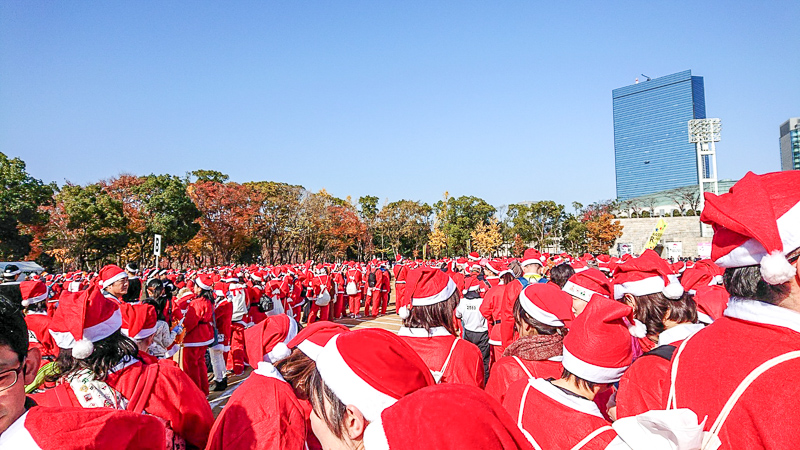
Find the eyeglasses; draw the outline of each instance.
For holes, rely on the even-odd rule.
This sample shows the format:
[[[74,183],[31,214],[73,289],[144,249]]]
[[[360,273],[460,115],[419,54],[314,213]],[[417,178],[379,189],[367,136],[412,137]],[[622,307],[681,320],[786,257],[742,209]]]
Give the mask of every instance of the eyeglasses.
[[[19,374],[24,368],[24,359],[19,367],[0,372],[0,392],[4,391],[11,388],[16,384],[19,379]]]

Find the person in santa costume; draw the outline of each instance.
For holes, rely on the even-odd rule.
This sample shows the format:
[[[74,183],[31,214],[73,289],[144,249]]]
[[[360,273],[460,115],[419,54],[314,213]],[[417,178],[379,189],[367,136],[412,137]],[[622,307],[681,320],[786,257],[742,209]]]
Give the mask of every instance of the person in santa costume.
[[[554,284],[537,284],[530,285],[523,290],[514,306],[515,327],[520,337],[505,350],[504,356],[495,363],[486,386],[486,392],[501,403],[510,385],[518,380],[533,378],[559,378],[563,370],[562,361],[563,340],[574,317],[571,298]]]
[[[22,305],[25,309],[25,321],[27,325],[28,331],[29,346],[38,348],[40,352],[42,365],[52,362],[58,355],[59,350],[48,330],[52,319],[47,314],[47,300],[49,291],[45,283],[40,281],[22,281],[20,284],[20,290],[22,297]]]
[[[316,369],[310,374],[308,395],[313,408],[310,421],[312,429],[324,449],[357,449],[363,447],[365,437],[370,431],[371,424],[380,422],[382,412],[402,398],[418,390],[434,384],[430,371],[413,349],[391,332],[382,329],[368,328],[340,334],[332,338],[322,349],[316,357]]]
[[[364,438],[364,450],[414,450],[426,448],[441,450],[482,450],[531,449],[531,445],[513,420],[498,402],[479,389],[467,385],[443,384],[424,388],[404,397],[383,411],[379,421],[370,424]],[[468,420],[465,420],[465,411],[468,411]]]
[[[402,256],[398,254],[396,257],[396,262],[392,270],[395,278],[395,306],[397,310],[406,305],[403,304],[404,298],[404,294],[408,270],[408,268]]]
[[[129,280],[126,272],[118,266],[112,264],[107,265],[100,269],[98,278],[100,286],[103,291],[103,295],[112,300],[118,303],[125,303],[123,299],[129,288]]]
[[[563,291],[572,296],[573,311],[576,316],[580,314],[585,308],[587,304],[594,295],[599,295],[608,298],[612,298],[614,294],[614,286],[612,281],[602,272],[595,268],[585,268],[579,272],[575,273],[566,281],[562,287]]]
[[[667,263],[652,250],[646,250],[640,257],[632,259],[619,267],[614,277],[614,297],[632,306],[636,312],[635,316],[647,329],[646,338],[639,341],[648,351],[638,358],[621,379],[616,397],[616,416],[621,418],[636,415],[652,409],[661,409],[665,403],[663,396],[664,387],[668,386],[670,362],[674,351],[684,339],[702,329],[703,325],[697,323],[697,313],[694,300],[686,293]]]
[[[480,310],[488,283],[477,278],[477,272],[473,270],[472,272],[476,277],[469,277],[465,284],[466,288],[462,293],[463,295],[458,304],[455,311],[456,318],[460,320],[462,326],[464,339],[476,345],[481,352],[484,368],[484,374],[488,377],[491,360],[491,349],[489,343],[489,331],[487,322]],[[480,265],[474,264],[473,269],[476,267],[480,270]]]
[[[349,316],[353,318],[357,318],[361,317],[360,313],[363,284],[362,273],[355,263],[351,262],[346,272],[346,277],[345,292],[347,296]]]
[[[501,316],[501,311],[505,288],[516,278],[507,265],[498,265],[497,270],[498,284],[489,289],[484,298],[480,307],[480,311],[487,320],[487,325],[489,329],[489,342],[492,352],[492,361],[495,362],[501,358],[504,348],[502,344],[501,329],[500,324],[502,323]]]
[[[402,308],[399,314],[403,320],[403,325],[397,334],[416,351],[427,365],[437,383],[460,383],[480,387],[484,387],[484,368],[481,352],[475,344],[459,338],[455,326],[454,311],[460,295],[454,281],[445,273],[438,269],[426,267],[409,271],[405,293],[412,308]]]
[[[182,367],[185,372],[206,396],[209,392],[209,385],[205,360],[205,353],[208,346],[214,342],[215,338],[212,324],[214,312],[214,306],[215,296],[213,290],[213,277],[209,274],[199,274],[193,283],[194,295],[188,295],[179,299],[178,304],[184,313],[183,326],[185,330],[182,353]]]
[[[214,328],[216,332],[216,342],[209,345],[209,358],[211,363],[214,382],[210,389],[217,392],[227,390],[227,379],[225,354],[230,351],[231,347],[233,305],[229,294],[229,288],[230,278],[224,278],[214,284],[214,292],[215,300],[213,316]]]
[[[111,408],[149,414],[160,418],[167,424],[170,442],[186,444],[190,448],[204,448],[213,419],[210,408],[203,393],[198,390],[190,378],[171,362],[161,360],[150,365],[141,361],[136,344],[121,333],[122,318],[118,305],[102,295],[98,286],[91,286],[88,290],[63,296],[50,327],[50,332],[61,350],[55,365],[57,371],[49,378],[57,382],[56,387],[32,397],[39,404],[45,406],[73,406],[87,408]]]
[[[569,332],[563,341],[563,373],[559,379],[523,379],[511,384],[506,394],[503,405],[517,421],[518,425],[537,449],[559,449],[564,448],[603,449],[616,438],[616,434],[595,403],[595,396],[609,389],[613,383],[617,382],[632,362],[633,354],[630,338],[632,334],[643,336],[645,330],[633,325],[633,308],[622,303],[596,296],[588,304],[583,313],[574,320]]]
[[[333,289],[328,271],[321,263],[315,268],[315,274],[308,289],[308,295],[311,302],[308,321],[309,326],[318,320],[328,320],[330,309],[333,297]]]
[[[139,358],[148,363],[152,363],[157,362],[158,358],[148,354],[148,349],[152,345],[157,329],[157,315],[153,306],[146,304],[135,304],[121,310],[122,318],[122,334],[133,340],[139,351]]]
[[[256,349],[249,352],[250,358],[259,361],[256,369],[246,381],[236,390],[212,429],[208,449],[321,449],[320,444],[311,431],[310,424],[311,405],[308,400],[308,387],[309,375],[315,368],[314,359],[331,338],[348,330],[345,326],[323,321],[310,325],[295,335],[297,328],[292,319],[282,315],[269,318],[265,326],[253,327],[257,330],[248,330],[248,349]]]
[[[721,195],[705,194],[705,206],[700,219],[714,228],[711,257],[718,266],[725,268],[724,285],[731,297],[723,316],[684,341],[673,356],[670,374],[671,383],[666,405],[669,409],[689,408],[700,417],[707,417],[704,428],[716,435],[724,448],[788,449],[797,447],[800,437],[800,385],[793,381],[800,368],[800,275],[798,268],[800,245],[800,171],[789,171],[757,175],[749,172],[726,193]]]
[[[228,287],[229,291],[229,297],[232,309],[231,318],[229,348],[226,360],[226,370],[234,375],[241,375],[244,370],[244,331],[250,321],[249,314],[250,306],[248,292],[248,286],[242,279],[241,273],[234,273],[234,277]]]
[[[540,252],[535,249],[530,248],[525,250],[520,265],[522,269],[522,275],[508,285],[504,290],[501,308],[501,323],[500,323],[503,348],[506,348],[515,339],[514,327],[513,306],[522,290],[530,284],[538,283],[542,280],[543,262],[543,258]]]

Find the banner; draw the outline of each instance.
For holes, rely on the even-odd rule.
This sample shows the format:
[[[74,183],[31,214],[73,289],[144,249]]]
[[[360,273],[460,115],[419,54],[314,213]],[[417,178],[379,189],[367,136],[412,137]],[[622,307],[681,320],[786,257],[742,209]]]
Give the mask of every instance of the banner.
[[[654,231],[645,245],[642,252],[647,249],[654,249],[663,236],[665,228],[668,226],[666,222],[662,217],[658,222]]]

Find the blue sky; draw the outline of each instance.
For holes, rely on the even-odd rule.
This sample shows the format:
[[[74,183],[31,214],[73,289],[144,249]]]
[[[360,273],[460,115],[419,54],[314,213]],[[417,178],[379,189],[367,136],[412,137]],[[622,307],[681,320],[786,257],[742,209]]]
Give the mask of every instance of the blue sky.
[[[653,78],[688,69],[705,79],[707,115],[723,120],[722,142],[717,146],[720,178],[739,178],[747,171],[779,171],[778,127],[786,118],[800,116],[800,59],[797,50],[797,2],[438,2],[434,1],[82,2],[39,2],[3,0],[0,4],[0,152],[24,158],[31,174],[46,181],[88,183],[126,172],[183,174],[194,169],[215,169],[229,174],[234,181],[269,180],[300,184],[311,190],[325,189],[338,197],[372,195],[392,201],[404,198],[434,202],[444,193],[478,196],[497,206],[527,200],[553,199],[566,205],[612,198],[615,194],[611,89],[630,84],[643,73]]]

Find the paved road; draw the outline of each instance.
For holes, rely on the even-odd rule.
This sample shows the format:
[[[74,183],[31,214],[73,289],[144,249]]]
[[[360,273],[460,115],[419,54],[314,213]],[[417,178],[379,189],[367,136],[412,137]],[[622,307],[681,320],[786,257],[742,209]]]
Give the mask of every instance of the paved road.
[[[374,318],[371,317],[355,319],[349,318],[342,319],[337,321],[352,329],[371,328],[382,328],[397,333],[402,324],[402,320],[395,312],[393,299],[390,299],[389,309],[387,311],[387,315]],[[228,377],[229,384],[227,389],[222,392],[213,392],[207,397],[210,403],[215,417],[220,413],[230,397],[235,390],[249,375],[252,369],[248,367],[242,375],[238,376]]]

